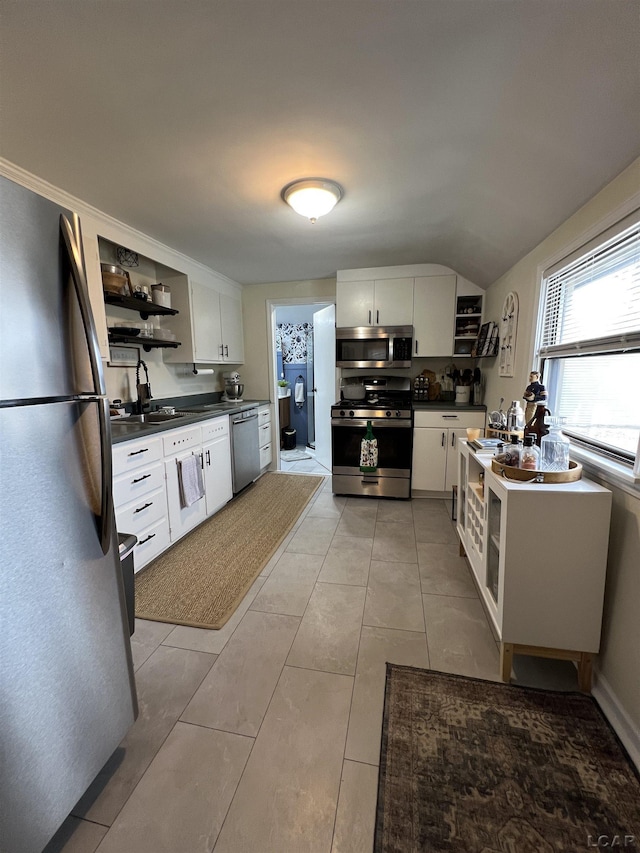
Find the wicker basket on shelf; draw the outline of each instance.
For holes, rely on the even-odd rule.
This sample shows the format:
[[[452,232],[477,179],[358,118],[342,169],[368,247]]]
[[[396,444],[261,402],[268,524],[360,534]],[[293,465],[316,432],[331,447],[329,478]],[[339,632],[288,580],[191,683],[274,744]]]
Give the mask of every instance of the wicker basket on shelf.
[[[569,469],[565,471],[544,471],[538,470],[522,469],[510,466],[504,464],[505,455],[499,455],[492,458],[491,463],[492,471],[506,479],[525,483],[529,482],[562,483],[576,481],[582,478],[582,464],[572,461],[569,462]]]

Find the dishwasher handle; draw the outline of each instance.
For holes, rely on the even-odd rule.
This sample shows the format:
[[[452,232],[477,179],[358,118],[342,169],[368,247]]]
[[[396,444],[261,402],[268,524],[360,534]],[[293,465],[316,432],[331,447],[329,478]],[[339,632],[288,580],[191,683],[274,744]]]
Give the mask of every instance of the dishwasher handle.
[[[254,414],[244,418],[240,418],[231,422],[234,425],[240,424],[247,423],[250,421],[258,418],[258,415],[256,411],[256,414]]]

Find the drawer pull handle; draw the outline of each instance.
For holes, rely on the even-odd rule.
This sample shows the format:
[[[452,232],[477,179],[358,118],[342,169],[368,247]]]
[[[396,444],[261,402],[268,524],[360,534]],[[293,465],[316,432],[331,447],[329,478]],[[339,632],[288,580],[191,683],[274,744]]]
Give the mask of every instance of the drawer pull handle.
[[[150,475],[152,474],[146,474],[138,478],[136,478],[132,480],[132,484],[134,484],[142,481],[152,476]]]
[[[145,452],[148,452],[149,449],[148,448],[144,448],[137,451],[131,452],[127,455],[132,456],[138,455]]]
[[[458,415],[454,414],[450,414],[448,415],[442,415],[443,419],[458,419],[459,417]]]
[[[147,503],[140,507],[134,510],[134,514],[138,513],[153,505],[153,502],[147,502]]]
[[[443,431],[442,435],[441,446],[444,447],[445,447],[445,434]]]
[[[143,540],[138,541],[138,546],[144,544],[149,541],[157,535],[155,534],[150,534],[148,537]]]

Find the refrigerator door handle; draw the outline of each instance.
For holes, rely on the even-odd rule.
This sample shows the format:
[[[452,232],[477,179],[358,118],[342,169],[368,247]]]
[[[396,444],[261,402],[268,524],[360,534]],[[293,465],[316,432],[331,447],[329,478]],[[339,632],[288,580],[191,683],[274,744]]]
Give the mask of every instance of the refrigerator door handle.
[[[88,299],[88,290],[83,268],[82,257],[78,240],[80,232],[78,217],[74,215],[74,227],[73,229],[66,216],[61,213],[60,218],[60,229],[67,252],[76,294],[79,305],[84,328],[94,388],[93,393],[97,395],[106,395],[106,388],[102,368],[99,344],[92,312]]]
[[[99,534],[102,551],[106,555],[110,549],[112,536],[115,535],[114,524],[114,511],[112,485],[112,456],[110,434],[110,410],[108,398],[102,398],[98,403],[101,457],[101,510],[99,524]]]

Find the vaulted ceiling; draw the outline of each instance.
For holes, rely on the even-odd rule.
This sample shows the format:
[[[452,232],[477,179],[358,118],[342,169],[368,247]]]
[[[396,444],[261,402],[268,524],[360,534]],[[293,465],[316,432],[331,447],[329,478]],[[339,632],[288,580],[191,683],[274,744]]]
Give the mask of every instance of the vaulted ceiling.
[[[0,155],[104,211],[242,283],[322,278],[346,268],[427,262],[448,265],[481,286],[488,286],[640,154],[640,2],[634,0],[201,0],[0,0]],[[344,186],[345,196],[332,213],[313,225],[290,210],[280,199],[281,187],[296,178],[330,177]]]

